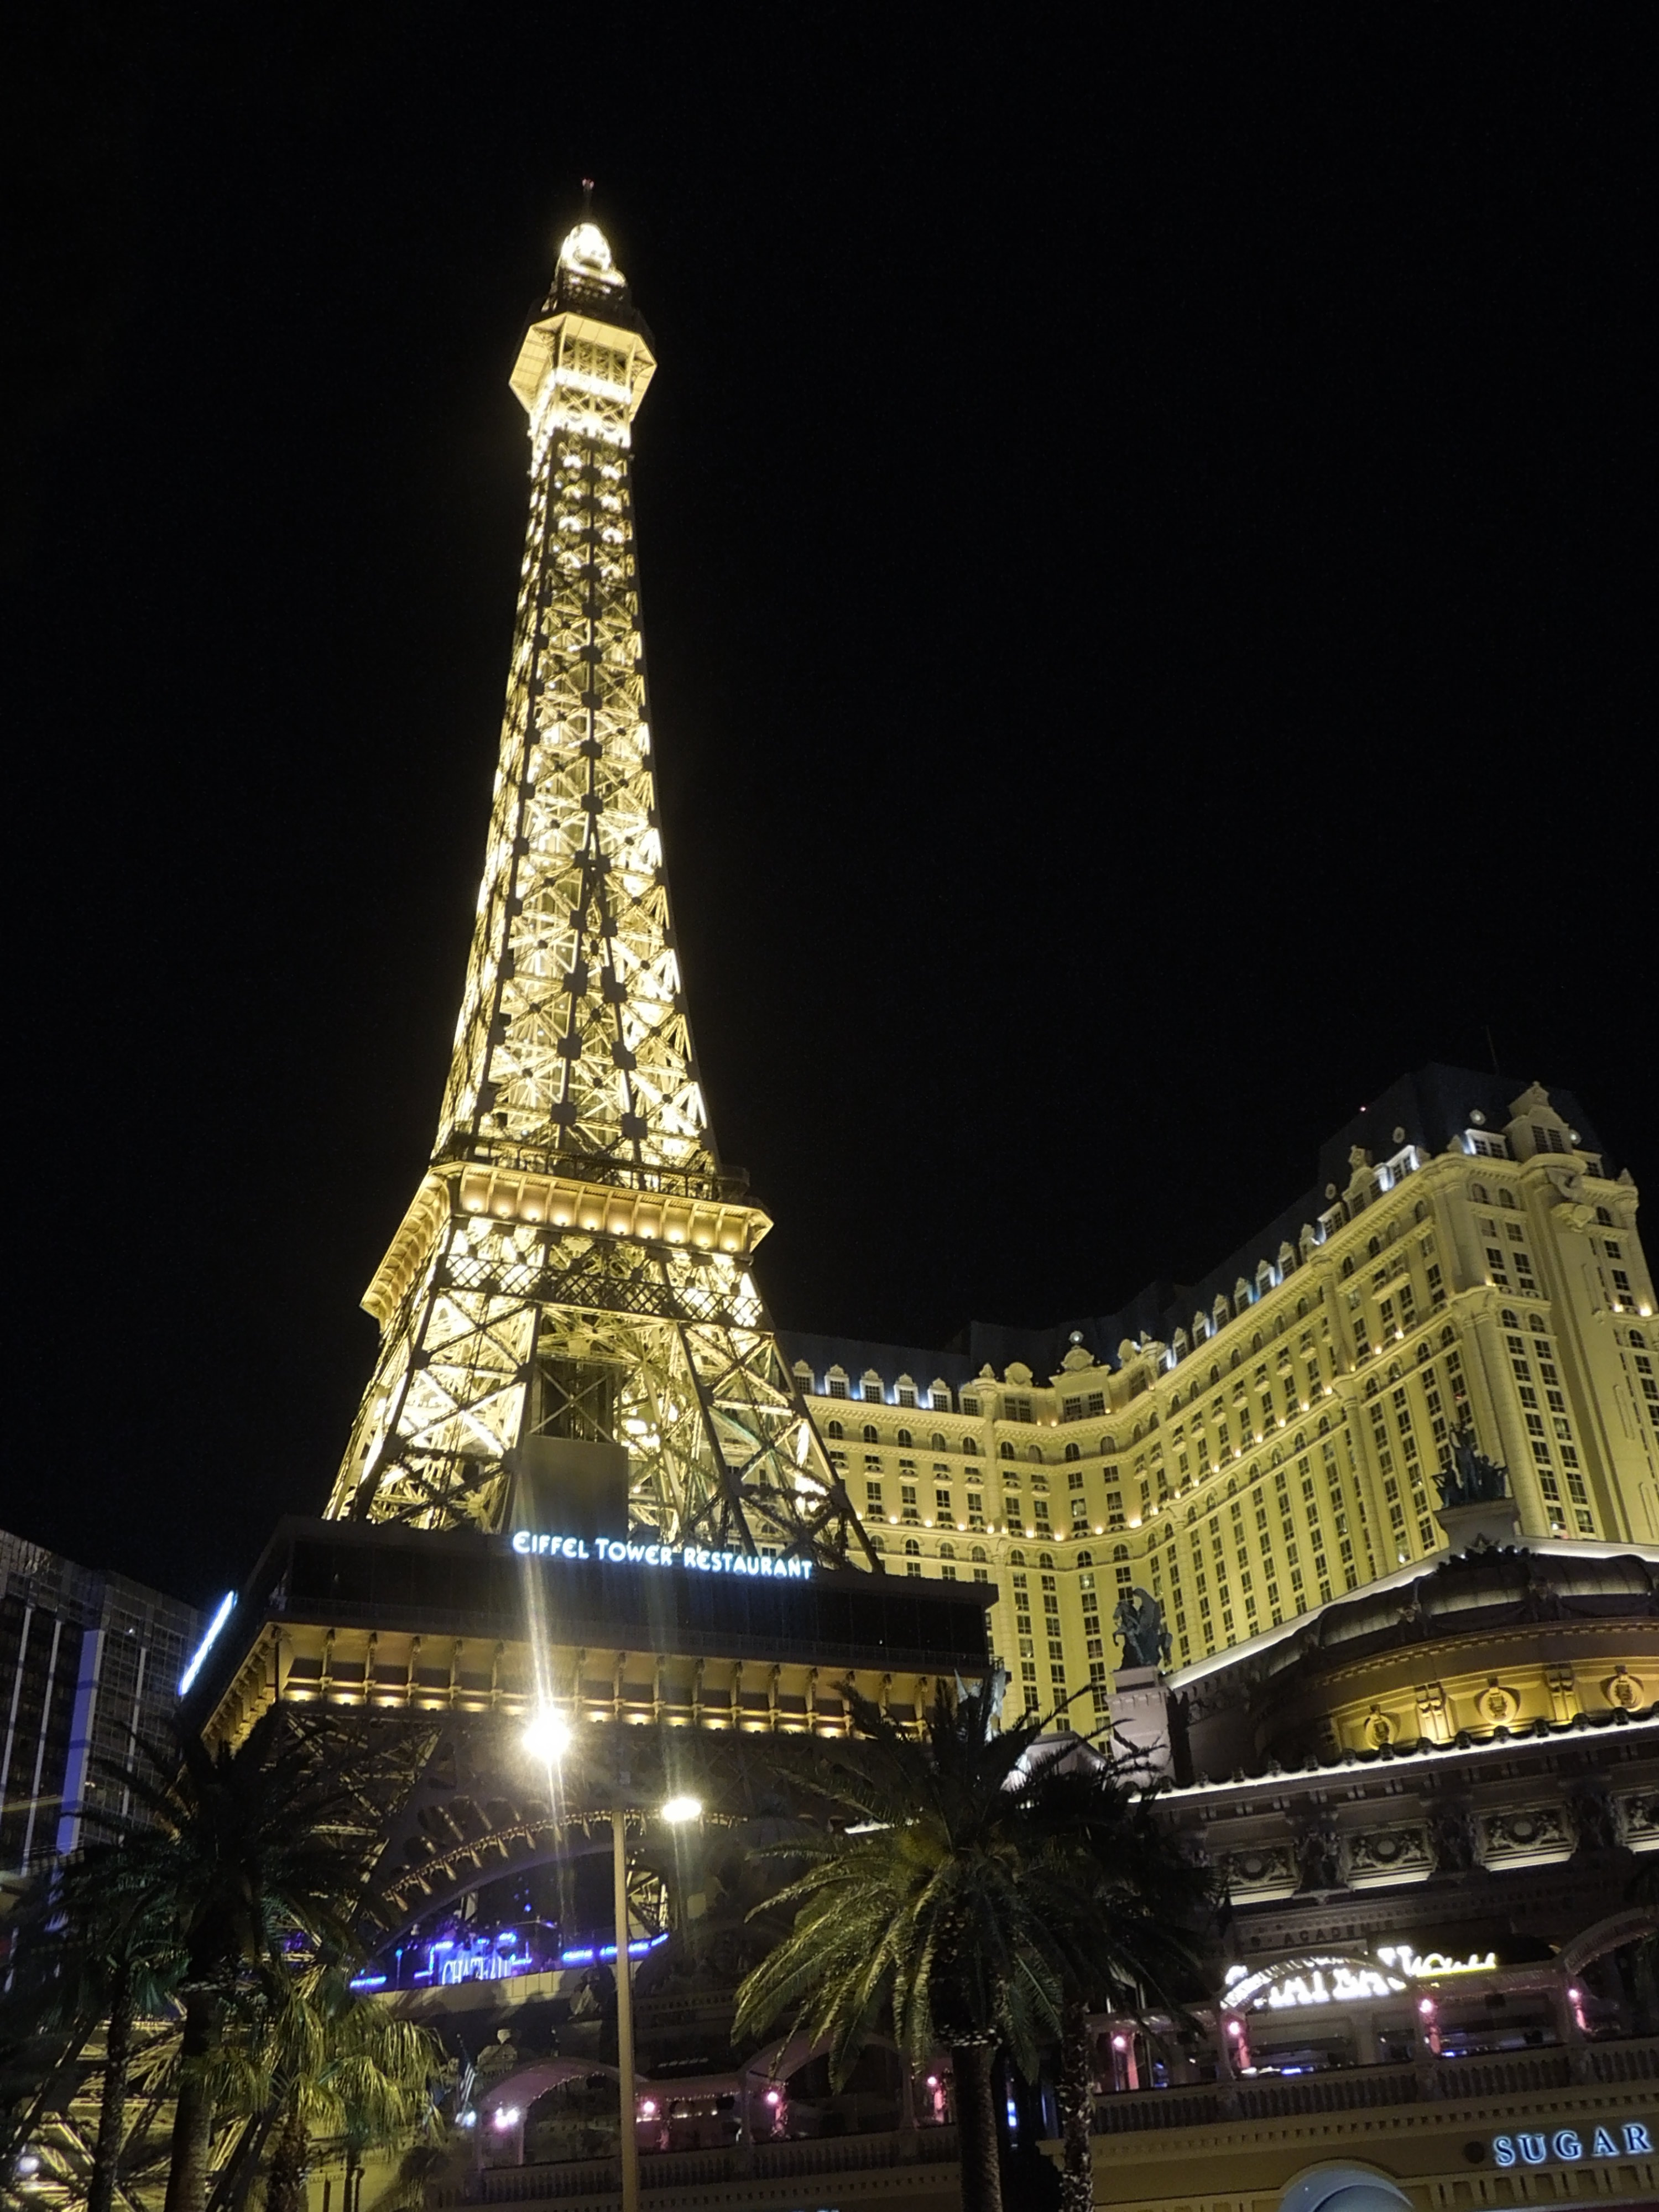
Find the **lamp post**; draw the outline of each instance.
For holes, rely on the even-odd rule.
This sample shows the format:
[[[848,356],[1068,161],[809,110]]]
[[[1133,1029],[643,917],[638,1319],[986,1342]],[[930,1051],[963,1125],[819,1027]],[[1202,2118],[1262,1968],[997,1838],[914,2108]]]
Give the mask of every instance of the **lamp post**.
[[[627,1812],[619,1785],[617,1798],[611,1811],[616,1939],[622,2212],[640,2212],[640,2181],[635,2102],[635,2053],[626,1842]],[[557,1714],[545,1709],[533,1716],[524,1731],[525,1747],[550,1769],[561,1760],[573,1740],[570,1728]],[[672,1797],[659,1808],[659,1818],[676,1825],[700,1819],[703,1808],[697,1798],[684,1795]]]

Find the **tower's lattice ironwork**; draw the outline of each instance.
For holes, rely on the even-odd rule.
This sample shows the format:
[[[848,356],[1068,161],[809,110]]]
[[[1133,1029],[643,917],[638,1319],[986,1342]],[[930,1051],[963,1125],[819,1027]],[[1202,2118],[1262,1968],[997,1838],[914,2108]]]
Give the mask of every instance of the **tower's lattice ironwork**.
[[[631,425],[656,366],[648,336],[599,229],[585,220],[564,240],[547,304],[527,331],[511,381],[530,418],[532,498],[507,697],[475,932],[434,1160],[363,1302],[382,1326],[382,1346],[329,1508],[331,1516],[391,1519],[425,1528],[501,1528],[535,1444],[605,1446],[625,1474],[630,1521],[669,1541],[750,1552],[764,1547],[879,1565],[781,1356],[750,1272],[750,1255],[770,1222],[718,1164],[697,1076],[670,915],[653,781],[631,501]]]

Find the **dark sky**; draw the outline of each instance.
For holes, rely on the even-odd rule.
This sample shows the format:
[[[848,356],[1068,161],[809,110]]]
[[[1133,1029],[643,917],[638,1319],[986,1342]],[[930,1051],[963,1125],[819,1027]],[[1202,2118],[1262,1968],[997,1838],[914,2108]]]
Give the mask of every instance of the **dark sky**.
[[[527,446],[506,374],[586,173],[661,360],[637,440],[645,600],[668,852],[696,1032],[719,1140],[777,1218],[762,1278],[784,1324],[937,1344],[971,1316],[1030,1323],[1114,1307],[1152,1277],[1201,1272],[1308,1182],[1316,1142],[1399,1073],[1437,1057],[1572,1085],[1636,1175],[1653,1174],[1653,117],[1639,9],[422,6],[91,7],[37,6],[8,67],[7,513],[11,1233],[4,1525],[203,1600],[245,1571],[277,1513],[320,1508],[373,1354],[357,1299],[419,1177],[436,1116],[480,861],[520,552]]]

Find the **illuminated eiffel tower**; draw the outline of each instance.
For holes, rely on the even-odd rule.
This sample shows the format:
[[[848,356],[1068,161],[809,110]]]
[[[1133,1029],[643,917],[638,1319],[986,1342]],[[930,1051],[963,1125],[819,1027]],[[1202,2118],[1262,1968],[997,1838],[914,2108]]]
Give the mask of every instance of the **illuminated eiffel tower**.
[[[696,1066],[670,914],[653,773],[631,492],[631,425],[656,367],[649,337],[600,229],[585,218],[563,240],[549,299],[526,333],[511,381],[529,416],[532,495],[511,671],[477,922],[434,1160],[363,1301],[383,1330],[380,1351],[328,1510],[330,1517],[390,1521],[430,1530],[580,1524],[585,1512],[614,1537],[646,1530],[672,1544],[880,1565],[825,1453],[776,1341],[750,1267],[769,1219],[717,1161]]]

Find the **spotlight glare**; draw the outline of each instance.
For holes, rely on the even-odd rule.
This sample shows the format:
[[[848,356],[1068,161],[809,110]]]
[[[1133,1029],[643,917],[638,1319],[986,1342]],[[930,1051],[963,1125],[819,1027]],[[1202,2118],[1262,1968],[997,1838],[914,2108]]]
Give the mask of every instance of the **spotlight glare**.
[[[571,1745],[572,1733],[568,1723],[557,1713],[544,1708],[533,1715],[526,1725],[523,1734],[524,1747],[533,1755],[550,1765],[561,1759]]]

